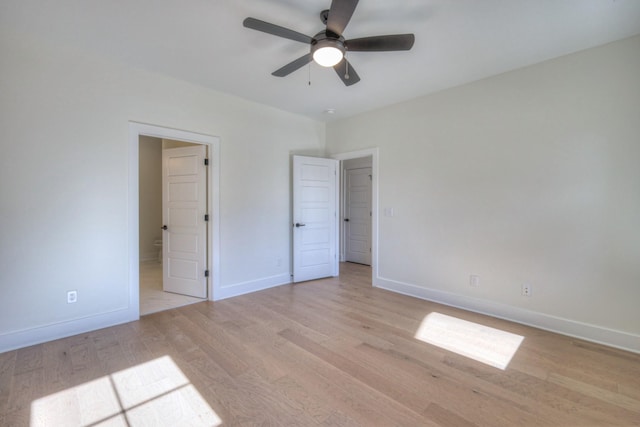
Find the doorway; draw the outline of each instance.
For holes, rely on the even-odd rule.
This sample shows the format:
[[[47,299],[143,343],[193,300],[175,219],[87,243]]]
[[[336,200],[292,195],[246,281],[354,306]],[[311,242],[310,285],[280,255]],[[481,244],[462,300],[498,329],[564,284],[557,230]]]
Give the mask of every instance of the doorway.
[[[140,314],[145,315],[205,300],[207,296],[206,279],[203,272],[207,270],[206,261],[207,222],[203,219],[207,208],[206,176],[207,168],[203,163],[206,156],[206,145],[158,138],[142,135],[139,139],[139,245],[140,267],[139,285],[140,299]]]
[[[345,262],[345,229],[344,225],[348,216],[345,216],[345,196],[344,183],[345,179],[344,166],[363,166],[369,172],[366,176],[370,185],[366,191],[368,195],[366,202],[369,208],[370,221],[365,232],[369,231],[369,256],[361,263],[371,265],[372,285],[377,286],[379,282],[378,263],[378,164],[379,148],[374,148],[332,155],[332,159],[340,161],[340,184],[335,186],[339,208],[339,230],[335,231],[338,237],[334,240],[332,252],[339,253],[339,260]],[[293,271],[296,271],[296,264],[302,264],[304,259],[298,256],[297,240],[295,233],[299,233],[300,227],[306,227],[307,221],[299,213],[295,195],[293,201],[294,232],[292,249]],[[314,177],[324,176],[318,167],[308,172],[303,180],[310,181]],[[292,182],[294,188],[297,181],[295,164]],[[338,263],[332,276],[340,275]],[[325,199],[333,197],[329,191],[324,191]],[[320,213],[326,211],[316,209],[312,212]],[[292,193],[296,193],[295,187]],[[323,159],[314,158],[319,161]],[[318,219],[314,217],[314,222]],[[365,248],[368,243],[364,243]]]
[[[373,286],[377,286],[379,274],[378,271],[378,170],[379,148],[373,148],[337,154],[333,155],[332,158],[340,161],[341,178],[340,193],[340,213],[342,220],[340,223],[340,260],[343,262],[347,261],[347,238],[346,234],[349,230],[345,226],[345,219],[349,219],[349,223],[351,222],[346,201],[347,193],[345,189],[347,169],[366,169],[370,168],[370,178],[368,173],[359,172],[362,178],[366,177],[369,180],[370,188],[364,191],[369,191],[368,199],[364,201],[369,206],[370,222],[364,226],[369,228],[363,232],[368,232],[369,244],[370,251],[369,256],[364,260],[363,264],[369,264],[371,268],[372,282]],[[359,244],[361,251],[366,253],[366,243],[362,243],[362,238]],[[361,218],[366,213],[366,207],[365,210],[358,213]]]
[[[132,319],[137,319],[141,315],[207,299],[215,299],[220,277],[219,234],[219,138],[207,135],[131,122],[129,126],[129,255],[130,310]],[[207,153],[207,167],[205,196],[208,225],[205,234],[203,272],[206,298],[191,298],[161,290],[163,279],[161,258],[166,259],[166,253],[161,256],[160,251],[166,252],[166,239],[162,238],[162,208],[157,207],[161,205],[162,191],[160,195],[160,201],[150,202],[148,191],[148,180],[145,176],[147,166],[143,166],[144,157],[161,158],[163,141],[166,148],[187,146],[204,147]],[[155,287],[158,292],[149,307],[149,299],[143,289],[147,281],[156,281]],[[155,181],[155,194],[158,194],[157,188],[162,179],[162,174],[150,180]],[[149,215],[148,225],[142,215]],[[186,241],[182,235],[181,241],[183,248]],[[150,154],[148,149],[155,150],[155,154]],[[143,299],[146,306],[141,310]],[[157,163],[154,170],[158,171]],[[149,214],[149,210],[156,212]]]
[[[342,195],[341,200],[343,221],[342,225],[343,257],[344,261],[367,265],[371,265],[371,229],[372,209],[371,204],[372,182],[372,160],[371,156],[360,158],[344,160],[342,164]]]

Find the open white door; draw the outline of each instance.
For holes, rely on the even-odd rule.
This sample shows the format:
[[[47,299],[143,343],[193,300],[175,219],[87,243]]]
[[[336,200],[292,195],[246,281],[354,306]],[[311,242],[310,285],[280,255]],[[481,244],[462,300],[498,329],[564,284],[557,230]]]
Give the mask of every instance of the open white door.
[[[345,172],[345,211],[344,215],[346,248],[345,253],[345,261],[359,263],[367,265],[371,265],[371,221],[372,217],[371,202],[372,168],[367,168],[347,169]]]
[[[293,282],[299,282],[338,275],[337,250],[337,160],[299,156],[293,156]]]
[[[163,245],[163,290],[203,298],[207,298],[207,279],[205,275],[207,268],[206,253],[207,243],[206,238],[207,224],[205,220],[207,206],[206,199],[206,168],[205,164],[206,148],[203,144],[195,146],[163,150],[163,222],[164,226]]]

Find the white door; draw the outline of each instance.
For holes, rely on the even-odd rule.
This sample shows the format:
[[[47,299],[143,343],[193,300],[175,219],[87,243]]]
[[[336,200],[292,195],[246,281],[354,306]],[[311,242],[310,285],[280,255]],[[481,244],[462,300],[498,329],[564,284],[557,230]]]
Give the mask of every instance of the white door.
[[[205,220],[206,210],[206,145],[163,150],[163,222],[165,230],[163,236],[163,290],[203,298],[207,297],[207,279],[204,273],[207,269],[206,254],[207,243],[206,238],[207,224]]]
[[[337,169],[338,161],[330,159],[293,156],[293,281],[298,282],[338,275],[337,250]]]
[[[347,169],[345,175],[345,212],[344,216],[345,236],[345,261],[371,265],[371,188],[372,168],[359,168],[357,169]]]

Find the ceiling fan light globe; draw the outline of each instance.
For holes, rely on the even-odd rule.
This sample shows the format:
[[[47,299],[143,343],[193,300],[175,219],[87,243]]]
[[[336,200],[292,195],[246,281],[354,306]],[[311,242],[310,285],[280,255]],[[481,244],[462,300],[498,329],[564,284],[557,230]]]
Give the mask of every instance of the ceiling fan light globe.
[[[316,63],[321,66],[326,67],[332,67],[339,63],[343,59],[344,55],[342,51],[336,47],[330,46],[326,46],[316,49],[313,53],[313,58]]]

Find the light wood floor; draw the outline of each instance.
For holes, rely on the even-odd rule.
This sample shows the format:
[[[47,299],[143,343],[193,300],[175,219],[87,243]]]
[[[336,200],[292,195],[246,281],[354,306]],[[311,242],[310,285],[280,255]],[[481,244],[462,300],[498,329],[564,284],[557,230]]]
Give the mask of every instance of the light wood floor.
[[[119,425],[199,425],[232,425],[457,426],[640,426],[640,355],[610,348],[372,288],[369,267],[349,264],[341,266],[341,277],[280,287],[218,302],[203,302],[143,317],[140,321],[0,354],[0,426],[47,425],[48,419],[60,426],[63,415],[75,425]],[[498,369],[414,339],[414,334],[425,316],[434,311],[524,336],[524,341],[505,371]],[[124,393],[134,391],[149,397],[138,399],[145,404],[158,392],[164,399],[157,409],[133,413],[145,405],[130,403]],[[114,391],[89,392],[91,385],[109,388],[109,381],[117,393],[116,415],[96,407],[114,395]],[[185,393],[172,399],[174,387]],[[190,405],[188,396],[200,396]],[[88,418],[90,410],[102,415]],[[199,417],[187,419],[190,411]]]

